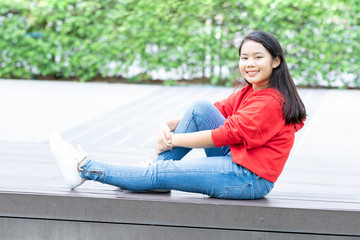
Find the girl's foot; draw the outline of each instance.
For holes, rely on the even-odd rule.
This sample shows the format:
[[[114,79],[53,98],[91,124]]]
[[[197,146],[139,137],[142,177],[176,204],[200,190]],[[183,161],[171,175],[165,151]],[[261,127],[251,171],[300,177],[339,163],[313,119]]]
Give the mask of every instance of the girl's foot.
[[[79,163],[87,157],[87,153],[82,150],[80,146],[76,148],[63,140],[59,134],[55,133],[50,136],[49,140],[51,149],[53,154],[54,155],[61,172],[65,180],[67,186],[71,189],[73,189],[81,185],[85,180],[80,175],[78,169]]]

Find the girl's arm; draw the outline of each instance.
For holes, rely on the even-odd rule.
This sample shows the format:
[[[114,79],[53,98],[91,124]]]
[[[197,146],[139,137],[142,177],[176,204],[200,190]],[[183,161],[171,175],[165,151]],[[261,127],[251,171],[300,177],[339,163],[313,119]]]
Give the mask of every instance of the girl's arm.
[[[201,131],[197,132],[180,134],[173,134],[172,136],[172,140],[171,144],[173,147],[177,147],[198,148],[208,148],[215,147],[211,134],[211,130],[204,130],[206,131]]]
[[[158,136],[157,142],[155,146],[155,151],[157,155],[165,151],[170,150],[174,147],[200,148],[206,148],[215,147],[211,135],[211,130],[202,131],[190,133],[178,134],[172,134],[172,133],[181,119],[182,118],[176,118],[163,122],[159,125]]]

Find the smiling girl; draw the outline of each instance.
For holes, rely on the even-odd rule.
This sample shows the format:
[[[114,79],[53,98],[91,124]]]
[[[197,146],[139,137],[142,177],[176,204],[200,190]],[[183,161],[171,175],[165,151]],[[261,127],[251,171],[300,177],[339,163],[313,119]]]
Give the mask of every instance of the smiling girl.
[[[116,165],[99,162],[88,159],[86,154],[63,141],[59,135],[55,134],[50,137],[50,145],[68,187],[73,190],[87,180],[92,180],[116,186],[133,191],[145,191],[157,189],[177,190],[204,194],[211,197],[229,199],[255,199],[264,197],[270,192],[283,169],[294,143],[295,132],[302,128],[306,115],[305,107],[298,94],[295,85],[287,67],[282,49],[276,38],[271,34],[260,31],[255,31],[246,36],[239,47],[239,66],[241,74],[248,85],[232,94],[228,98],[213,104],[205,101],[196,102],[188,110],[182,118],[168,120],[159,124],[157,140],[155,150],[159,157],[147,166],[136,166]],[[197,159],[182,159],[193,148],[205,148],[206,157]]]

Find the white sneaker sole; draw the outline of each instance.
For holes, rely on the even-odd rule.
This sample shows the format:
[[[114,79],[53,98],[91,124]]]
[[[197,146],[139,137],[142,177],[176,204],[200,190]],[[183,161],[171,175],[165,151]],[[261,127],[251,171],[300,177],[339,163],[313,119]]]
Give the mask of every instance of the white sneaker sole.
[[[49,140],[51,149],[66,183],[66,184],[71,190],[81,185],[85,180],[81,178],[78,169],[78,164],[82,159],[77,158],[82,154],[75,154],[79,156],[69,153],[70,145],[63,140],[60,135],[55,133],[50,136]],[[83,158],[87,156],[85,155]]]

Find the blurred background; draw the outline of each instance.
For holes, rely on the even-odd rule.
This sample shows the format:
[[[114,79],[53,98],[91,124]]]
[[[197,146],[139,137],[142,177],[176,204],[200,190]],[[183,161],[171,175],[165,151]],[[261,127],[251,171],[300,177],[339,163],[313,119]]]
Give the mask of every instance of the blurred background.
[[[206,84],[231,86],[237,77],[238,52],[237,47],[243,36],[254,30],[267,31],[275,35],[282,44],[289,67],[297,85],[306,87],[359,88],[360,64],[360,1],[356,0],[243,0],[165,0],[161,1],[145,0],[0,0],[0,43],[1,59],[0,78],[23,79],[121,82],[144,83],[159,83],[167,85],[176,85],[181,83]]]

